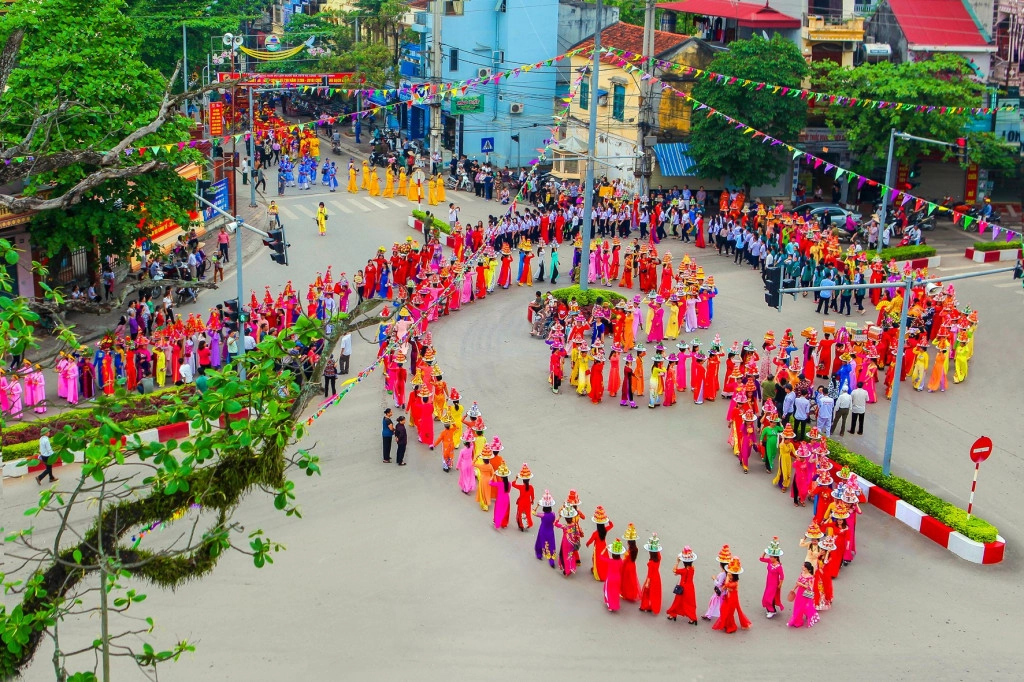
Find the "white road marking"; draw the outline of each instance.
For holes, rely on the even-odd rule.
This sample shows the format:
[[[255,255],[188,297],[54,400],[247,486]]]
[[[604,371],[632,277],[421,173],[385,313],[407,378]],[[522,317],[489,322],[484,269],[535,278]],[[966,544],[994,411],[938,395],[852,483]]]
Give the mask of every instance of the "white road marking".
[[[966,265],[949,267],[941,266],[935,269],[936,271],[943,272],[951,272],[955,271],[975,269],[980,268],[984,269],[985,264],[977,263],[973,263]]]
[[[371,197],[363,197],[366,201],[379,208],[386,209],[389,207],[387,205],[379,201],[378,201]]]
[[[299,204],[294,206],[294,208],[304,215],[311,217],[315,217],[315,213],[309,208],[303,205]]]
[[[298,219],[298,216],[287,207],[279,204],[279,212],[281,216],[290,220]]]
[[[328,205],[332,208],[336,209],[344,213],[348,214],[352,214],[354,212],[339,200],[335,199],[330,201]]]
[[[1018,289],[1022,289],[1021,281],[1011,281],[1013,282],[1008,282],[992,285],[996,288],[1006,288],[1017,287]]]

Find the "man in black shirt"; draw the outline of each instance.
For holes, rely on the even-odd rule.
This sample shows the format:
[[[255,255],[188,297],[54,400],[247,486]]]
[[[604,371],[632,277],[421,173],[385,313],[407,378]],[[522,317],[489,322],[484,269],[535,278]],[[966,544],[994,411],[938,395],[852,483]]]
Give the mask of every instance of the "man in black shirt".
[[[390,455],[391,451],[392,440],[395,430],[391,417],[392,411],[389,407],[384,412],[382,427],[383,453],[383,463],[391,463]]]
[[[407,440],[407,433],[405,423],[405,416],[399,416],[394,430],[397,443],[397,463],[400,467],[405,465],[404,458],[406,450]]]

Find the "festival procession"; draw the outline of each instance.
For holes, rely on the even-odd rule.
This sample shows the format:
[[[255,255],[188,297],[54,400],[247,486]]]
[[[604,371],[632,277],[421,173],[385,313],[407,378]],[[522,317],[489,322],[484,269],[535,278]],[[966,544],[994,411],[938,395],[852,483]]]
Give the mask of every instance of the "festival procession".
[[[1017,61],[1024,65],[1024,3],[936,0],[931,17],[896,0],[838,10],[692,1],[629,7],[621,3],[370,3],[357,12],[257,6],[243,24],[216,3],[169,31],[130,1],[19,0],[0,12],[0,112],[6,136],[0,139],[0,391],[6,517],[3,678],[153,679],[171,663],[191,679],[336,675],[328,659],[265,653],[335,647],[359,677],[447,679],[495,665],[501,647],[457,644],[512,634],[529,661],[499,660],[514,675],[571,662],[584,677],[608,678],[607,643],[643,639],[645,655],[630,664],[643,677],[679,673],[679,639],[749,654],[687,658],[689,675],[792,676],[790,640],[859,664],[834,675],[899,680],[968,670],[985,679],[1011,679],[1020,655],[999,634],[1024,624],[1012,607],[1020,586],[993,565],[1016,559],[1019,378],[1012,352],[1024,332],[1024,235]],[[250,592],[275,594],[275,618]]]

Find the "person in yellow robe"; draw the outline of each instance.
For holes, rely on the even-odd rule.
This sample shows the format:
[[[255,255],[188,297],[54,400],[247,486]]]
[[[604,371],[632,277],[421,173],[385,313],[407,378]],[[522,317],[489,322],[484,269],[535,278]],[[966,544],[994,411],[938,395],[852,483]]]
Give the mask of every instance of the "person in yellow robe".
[[[368,162],[364,160],[362,163],[362,171],[361,178],[360,189],[369,190],[369,167]]]
[[[420,193],[422,189],[417,180],[410,178],[407,197],[410,202],[418,203],[420,199]]]
[[[910,376],[914,389],[921,392],[925,387],[925,377],[929,364],[929,356],[927,350],[927,343],[923,343],[914,349],[915,357]]]
[[[429,206],[434,206],[438,204],[436,197],[436,183],[434,178],[431,176],[427,182],[428,188],[427,197]]]
[[[793,466],[793,458],[795,454],[795,448],[794,444],[795,434],[792,424],[787,424],[780,435],[782,439],[779,449],[779,467],[773,480],[773,485],[780,487],[785,493],[792,482]]]
[[[349,171],[349,179],[347,187],[347,191],[350,193],[358,193],[357,172],[354,166],[350,164]]]
[[[407,176],[405,168],[401,167],[399,170],[398,181],[398,186],[396,192],[396,196],[405,196],[407,193]]]
[[[377,168],[376,167],[371,170],[369,177],[368,188],[370,196],[380,196],[380,182]]]
[[[310,139],[309,152],[311,156],[319,162],[320,152],[320,143],[318,137],[314,137]]]
[[[394,198],[394,188],[395,178],[394,173],[390,167],[388,167],[385,173],[385,183],[382,196],[385,198]]]
[[[485,445],[481,454],[480,459],[473,463],[478,472],[477,501],[485,512],[489,510],[491,499],[491,489],[490,482],[493,476],[493,469],[490,463],[493,453],[489,445]]]
[[[161,348],[156,348],[154,355],[154,363],[155,367],[154,374],[156,382],[158,387],[162,387],[165,385],[166,377],[166,356],[164,350]]]
[[[949,366],[949,357],[950,343],[948,339],[940,336],[936,341],[937,353],[927,388],[929,392],[933,392],[937,390],[943,392],[946,390]]]
[[[954,370],[953,383],[960,383],[967,379],[968,372],[968,362],[969,358],[967,346],[968,338],[966,331],[961,331],[958,335],[954,363]]]
[[[435,179],[436,181],[436,200],[439,204],[443,204],[446,200],[445,187],[444,179],[442,174],[438,173]]]

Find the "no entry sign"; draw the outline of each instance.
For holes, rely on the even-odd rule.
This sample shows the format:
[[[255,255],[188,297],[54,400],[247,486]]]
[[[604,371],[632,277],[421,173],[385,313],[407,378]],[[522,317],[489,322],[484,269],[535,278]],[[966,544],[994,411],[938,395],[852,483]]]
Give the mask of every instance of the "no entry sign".
[[[974,463],[979,464],[987,459],[991,455],[993,446],[991,439],[986,436],[982,436],[975,441],[970,450],[970,458]]]

